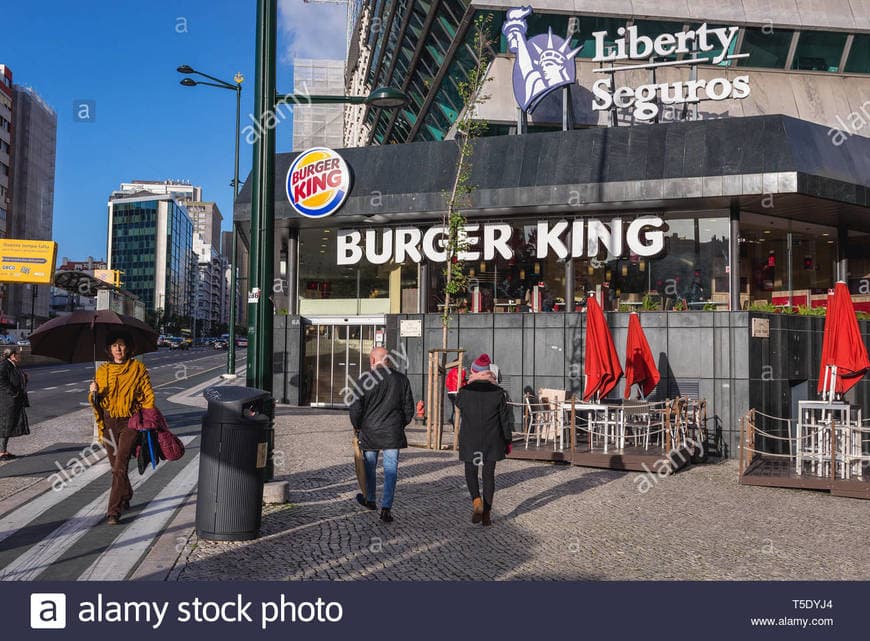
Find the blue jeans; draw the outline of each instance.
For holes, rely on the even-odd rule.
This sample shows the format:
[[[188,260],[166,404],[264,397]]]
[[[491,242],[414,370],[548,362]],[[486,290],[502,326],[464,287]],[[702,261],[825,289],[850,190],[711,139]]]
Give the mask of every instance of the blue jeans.
[[[385,449],[383,453],[384,485],[381,508],[391,508],[394,496],[397,479],[399,449]],[[376,472],[379,450],[364,450],[367,497],[366,501],[376,502]]]

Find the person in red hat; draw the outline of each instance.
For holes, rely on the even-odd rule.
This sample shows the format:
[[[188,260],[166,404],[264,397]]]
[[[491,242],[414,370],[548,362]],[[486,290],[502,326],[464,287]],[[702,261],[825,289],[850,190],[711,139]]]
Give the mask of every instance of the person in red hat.
[[[491,512],[495,488],[495,470],[496,462],[503,459],[509,451],[512,438],[512,412],[508,404],[507,394],[497,383],[495,375],[491,369],[491,360],[488,354],[481,354],[472,364],[468,383],[458,393],[456,404],[460,410],[459,459],[465,463],[466,482],[472,499],[472,523],[482,523],[486,526],[491,525]],[[481,496],[478,470],[482,470],[483,492]]]

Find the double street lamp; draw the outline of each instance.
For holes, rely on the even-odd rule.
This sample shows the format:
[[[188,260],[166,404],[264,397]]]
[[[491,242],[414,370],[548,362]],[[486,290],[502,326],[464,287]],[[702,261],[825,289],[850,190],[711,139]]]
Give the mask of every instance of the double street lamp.
[[[207,82],[187,77],[181,80],[180,84],[186,87],[193,87],[199,85],[205,85],[235,91],[236,95],[236,111],[234,149],[234,173],[232,184],[234,191],[234,205],[239,193],[239,151],[240,129],[240,108],[242,84],[244,78],[241,73],[236,73],[231,83],[196,70],[188,65],[183,65],[176,68],[179,73],[187,75],[197,75],[215,82]],[[232,230],[232,237],[230,262],[231,270],[229,324],[228,330],[229,338],[226,376],[235,377],[235,330],[238,305],[236,287],[236,271],[237,237],[234,219],[231,212]]]

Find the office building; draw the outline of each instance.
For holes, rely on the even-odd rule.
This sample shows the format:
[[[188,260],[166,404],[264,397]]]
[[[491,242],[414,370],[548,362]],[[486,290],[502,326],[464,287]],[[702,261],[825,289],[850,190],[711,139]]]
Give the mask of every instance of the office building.
[[[667,62],[687,64],[658,67],[653,84],[736,78],[749,73],[753,90],[744,100],[715,100],[701,92],[699,103],[664,104],[654,122],[778,113],[840,129],[853,113],[867,120],[865,103],[870,93],[870,25],[865,18],[869,8],[863,0],[788,0],[775,6],[740,0],[725,5],[667,0],[653,4],[634,2],[604,3],[583,0],[578,2],[549,2],[535,8],[516,32],[528,29],[529,38],[549,33],[568,42],[563,51],[554,50],[542,61],[554,69],[556,59],[573,52],[576,82],[571,84],[571,127],[580,128],[639,122],[633,105],[613,109],[591,109],[594,83],[611,75],[600,73],[603,62],[596,59],[598,44],[593,33],[607,32],[600,48],[612,51],[622,42],[617,29],[636,29],[637,39],[699,32],[700,25],[737,27],[736,36],[727,42],[726,58],[717,59],[722,47],[711,35],[709,51],[666,52]],[[394,111],[364,106],[358,123],[348,120],[348,129],[358,134],[347,146],[446,139],[452,136],[452,127],[463,108],[457,87],[474,63],[472,26],[479,16],[489,16],[490,66],[485,91],[489,98],[478,110],[493,135],[517,130],[518,111],[513,90],[514,53],[503,28],[508,10],[520,5],[512,1],[425,0],[411,3],[388,0],[363,5],[347,60],[348,89],[361,96],[379,86],[397,87],[409,94],[409,106]],[[564,92],[554,92],[528,115],[527,132],[562,129]],[[621,60],[615,62],[614,83],[636,88],[651,83],[651,71]],[[707,44],[700,37],[686,40],[687,49]],[[692,57],[705,58],[703,64],[689,64]],[[725,85],[717,83],[714,94]],[[637,46],[643,52],[646,41]]]
[[[13,75],[11,69],[7,66],[0,63],[0,237],[6,237],[8,213],[11,206],[10,179],[12,172],[12,147],[13,113],[14,92],[13,87]]]
[[[192,316],[198,259],[193,251],[193,224],[184,205],[171,190],[159,194],[144,188],[137,192],[122,188],[111,195],[108,204],[108,269],[123,271],[122,280],[124,288],[139,297],[147,309],[164,318],[182,318]]]
[[[31,87],[14,84],[14,112],[12,170],[10,186],[11,196],[11,207],[8,211],[6,226],[7,236],[11,238],[34,240],[52,240],[56,150],[57,114]],[[19,328],[38,326],[40,322],[49,319],[50,291],[49,286],[13,285],[8,287],[7,315],[15,320]]]
[[[542,9],[458,1],[365,3],[348,67],[348,82],[359,96],[378,86],[395,86],[409,94],[410,105],[394,110],[365,107],[357,147],[335,152],[344,162],[308,172],[298,198],[276,189],[274,274],[287,255],[286,284],[291,325],[276,324],[275,353],[284,353],[287,372],[275,377],[275,393],[301,404],[343,405],[343,391],[365,365],[364,354],[378,342],[411,354],[408,370],[417,399],[426,398],[425,353],[440,345],[445,283],[442,221],[456,170],[455,123],[467,106],[458,102],[457,86],[471,65],[471,26],[480,14],[489,13],[492,47],[485,57],[488,99],[473,112],[490,123],[486,135],[473,143],[472,190],[463,206],[470,246],[461,256],[469,287],[457,300],[448,346],[489,353],[499,365],[510,397],[520,400],[526,386],[581,392],[585,303],[591,292],[609,314],[618,347],[624,344],[628,310],[643,309],[652,348],[663,355],[657,400],[687,394],[706,399],[724,451],[737,452],[740,419],[751,407],[773,416],[787,416],[817,388],[820,324],[799,315],[772,321],[769,340],[751,330],[758,309],[824,305],[828,289],[839,279],[847,282],[858,310],[870,311],[870,35],[865,2],[789,0],[790,12],[740,0],[728,5],[699,2],[620,3],[550,2]],[[237,227],[247,234],[251,189],[246,185],[234,210]],[[850,391],[849,402],[870,409],[870,380]],[[285,176],[298,153],[276,156],[276,175]],[[333,194],[345,171],[354,178],[345,201]],[[299,212],[318,207],[316,218]]]
[[[321,146],[333,148],[342,146],[344,131],[344,107],[340,105],[308,105],[301,103],[293,106],[293,150],[301,150]],[[295,58],[293,65],[294,84],[293,93],[299,95],[343,95],[345,87],[344,70],[344,62],[339,60],[322,60]]]
[[[194,225],[194,233],[199,234],[205,243],[212,247],[220,253],[220,245],[221,241],[220,236],[223,217],[216,203],[212,202],[191,201],[185,201],[185,205],[188,212]]]

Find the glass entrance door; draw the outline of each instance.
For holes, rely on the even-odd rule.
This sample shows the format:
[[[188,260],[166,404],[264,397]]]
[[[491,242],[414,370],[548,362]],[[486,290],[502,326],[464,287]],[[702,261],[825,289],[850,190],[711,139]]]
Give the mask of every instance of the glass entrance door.
[[[384,328],[383,322],[373,322],[368,319],[343,319],[332,322],[327,319],[319,319],[305,328],[305,375],[307,379],[308,403],[313,406],[328,407],[344,407],[352,401],[356,382],[369,366],[369,353],[375,345],[376,332]]]

